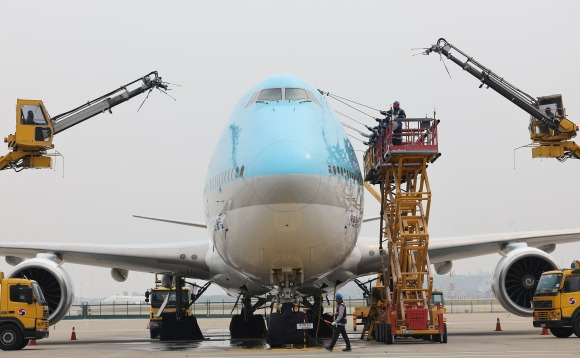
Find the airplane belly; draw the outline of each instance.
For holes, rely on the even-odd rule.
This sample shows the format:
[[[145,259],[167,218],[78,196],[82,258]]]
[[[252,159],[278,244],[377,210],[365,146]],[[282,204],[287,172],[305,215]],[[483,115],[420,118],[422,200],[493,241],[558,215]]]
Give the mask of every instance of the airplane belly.
[[[222,202],[221,209],[210,213],[212,223],[215,248],[224,260],[255,281],[274,286],[272,271],[288,272],[294,269],[301,273],[297,280],[308,281],[324,275],[342,263],[354,247],[360,227],[362,192],[358,185],[332,178],[304,175],[296,175],[291,177],[285,176],[268,176],[235,182],[208,198],[217,203]],[[256,182],[261,182],[258,186],[259,190],[255,190]],[[224,201],[225,196],[232,198]],[[220,205],[214,205],[218,210]]]

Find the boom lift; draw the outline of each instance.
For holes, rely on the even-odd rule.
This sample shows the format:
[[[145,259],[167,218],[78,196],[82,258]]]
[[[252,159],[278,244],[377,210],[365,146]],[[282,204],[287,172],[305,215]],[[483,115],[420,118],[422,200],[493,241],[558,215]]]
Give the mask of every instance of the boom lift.
[[[428,254],[429,233],[428,227],[431,193],[427,173],[427,164],[435,161],[441,155],[438,151],[437,120],[433,118],[397,118],[404,124],[401,134],[393,134],[392,121],[388,124],[376,141],[370,144],[364,156],[365,176],[365,186],[381,203],[379,250],[384,253],[383,244],[386,240],[388,247],[388,262],[383,262],[383,268],[376,285],[371,291],[371,305],[361,338],[368,332],[368,340],[374,331],[376,340],[393,344],[395,336],[411,336],[424,338],[443,343],[447,343],[447,329],[439,305],[433,309],[431,298],[433,282]],[[376,192],[371,184],[380,184],[380,193]],[[393,143],[393,136],[398,137]]]
[[[480,88],[484,85],[492,89],[531,115],[529,131],[532,142],[532,158],[539,158],[546,157],[555,158],[561,161],[571,158],[580,159],[580,146],[571,140],[577,134],[578,126],[566,118],[566,114],[561,95],[553,95],[535,98],[524,92],[511,84],[442,38],[440,38],[437,42],[424,52],[425,56],[435,52],[446,57],[482,82]],[[452,49],[464,57],[463,59],[458,58],[451,54]]]
[[[168,87],[156,73],[158,72],[154,71],[146,75],[96,99],[71,110],[51,118],[41,100],[32,100],[18,99],[16,109],[16,133],[8,135],[4,140],[12,151],[4,156],[0,157],[0,170],[12,168],[17,171],[29,168],[49,168],[52,164],[51,156],[47,154],[47,151],[54,148],[53,139],[54,135],[97,115],[106,111],[111,112],[112,108],[138,95],[155,88],[166,91]],[[142,85],[129,91],[129,87],[141,81]]]

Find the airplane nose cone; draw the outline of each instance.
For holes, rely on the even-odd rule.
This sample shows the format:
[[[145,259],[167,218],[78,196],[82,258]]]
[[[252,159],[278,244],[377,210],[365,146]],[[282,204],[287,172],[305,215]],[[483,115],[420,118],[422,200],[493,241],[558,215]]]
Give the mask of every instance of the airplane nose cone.
[[[321,165],[308,149],[299,143],[288,141],[283,141],[274,144],[265,149],[254,162],[252,175],[254,191],[261,202],[273,210],[289,212],[299,210],[310,204],[315,198],[320,188],[321,182]]]

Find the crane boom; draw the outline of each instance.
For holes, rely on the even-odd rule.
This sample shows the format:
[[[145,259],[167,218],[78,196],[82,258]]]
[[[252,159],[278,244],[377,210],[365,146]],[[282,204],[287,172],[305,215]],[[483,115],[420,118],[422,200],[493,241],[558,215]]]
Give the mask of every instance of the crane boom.
[[[429,55],[432,51],[444,56],[482,82],[480,88],[484,85],[492,89],[531,115],[532,122],[530,128],[532,141],[539,147],[533,149],[533,157],[555,157],[560,159],[569,157],[580,158],[580,147],[570,140],[577,135],[578,126],[566,118],[560,95],[556,95],[536,98],[524,92],[475,60],[441,37],[437,42],[422,54]],[[541,99],[545,99],[544,103],[550,101],[558,104],[557,113],[550,115],[540,109]],[[456,57],[450,52],[453,50],[460,54],[463,58]]]
[[[95,116],[106,111],[110,112],[112,108],[140,94],[154,89],[167,90],[168,88],[156,71],[154,71],[102,96],[66,112],[50,118],[42,100],[32,100],[18,99],[16,109],[16,133],[8,135],[4,140],[12,151],[4,156],[0,156],[0,170],[12,168],[17,171],[30,168],[47,168],[52,166],[51,156],[47,154],[47,151],[54,148],[52,141],[54,135]],[[139,82],[143,82],[139,87],[129,89]]]
[[[167,91],[167,85],[163,83],[157,72],[153,71],[145,76],[129,83],[116,90],[102,96],[74,109],[56,116],[52,118],[54,134],[59,133],[69,128],[101,113],[109,111],[114,107],[134,97],[154,88],[161,88]],[[129,91],[128,87],[140,81],[143,82],[141,86]]]

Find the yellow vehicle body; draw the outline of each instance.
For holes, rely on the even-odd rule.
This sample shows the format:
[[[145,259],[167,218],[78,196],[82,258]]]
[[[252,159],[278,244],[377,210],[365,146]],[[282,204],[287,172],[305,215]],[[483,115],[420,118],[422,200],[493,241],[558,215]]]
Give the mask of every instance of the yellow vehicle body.
[[[548,328],[553,335],[560,338],[566,338],[573,334],[580,338],[580,262],[574,261],[570,269],[556,270],[544,272],[541,277],[532,301],[533,307],[533,323],[534,327]]]
[[[39,285],[34,281],[25,279],[11,278],[5,279],[3,273],[0,273],[0,349],[5,350],[16,350],[24,348],[32,338],[35,340],[45,338],[49,336],[49,324],[48,320],[49,310]]]
[[[149,321],[150,336],[152,339],[162,336],[164,320],[175,317],[177,311],[176,293],[175,289],[170,289],[162,286],[158,286],[151,289],[149,299],[151,300],[150,309],[150,323]],[[189,306],[190,291],[188,287],[182,287],[182,300],[181,307],[187,307],[183,313],[183,317],[193,317],[193,312],[191,306]],[[169,298],[162,312],[159,313],[168,294]]]
[[[355,309],[353,312],[353,330],[356,331],[358,325],[365,325],[366,322],[369,316],[370,308],[371,307],[365,306],[361,306],[359,307],[355,307]]]
[[[433,290],[431,296],[431,301],[430,305],[432,313],[434,314],[438,314],[435,312],[440,312],[444,315],[446,313],[444,296],[442,291],[437,290]]]
[[[54,148],[52,141],[54,132],[51,120],[41,100],[34,100],[18,99],[16,107],[16,129],[15,134],[11,134],[6,137],[4,141],[12,151],[8,154],[0,158],[0,170],[12,167],[39,168],[50,168],[52,164],[51,156],[47,156],[47,150]]]

